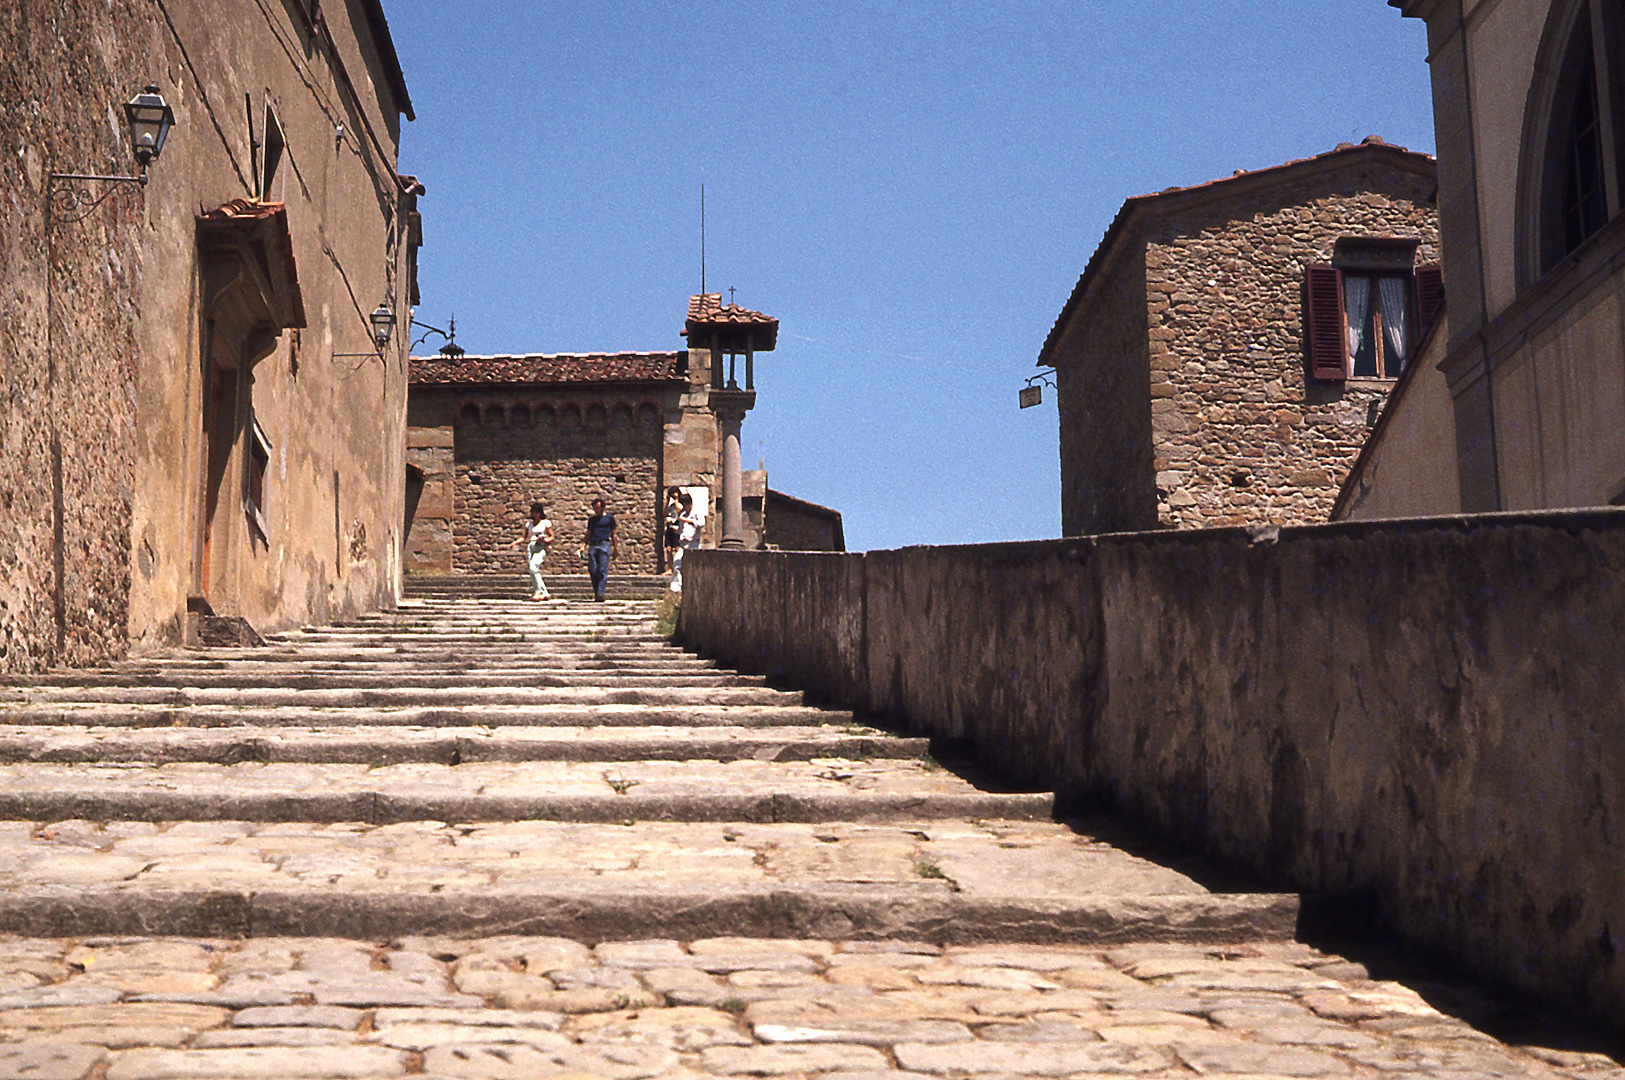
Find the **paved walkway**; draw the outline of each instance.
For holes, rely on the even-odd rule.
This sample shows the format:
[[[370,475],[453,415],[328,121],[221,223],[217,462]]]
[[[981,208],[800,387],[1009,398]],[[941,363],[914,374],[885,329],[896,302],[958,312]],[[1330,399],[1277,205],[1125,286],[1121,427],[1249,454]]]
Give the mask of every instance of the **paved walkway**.
[[[278,637],[262,648],[206,651],[0,684],[0,1078],[59,1077],[862,1077],[1247,1076],[1622,1077],[1625,1072],[1583,1040],[1563,1049],[1505,1045],[1467,1022],[1503,1009],[1483,993],[1412,971],[1400,982],[1292,940],[1298,902],[1290,895],[1220,892],[1051,817],[1049,795],[980,787],[932,761],[925,746],[682,654],[654,634],[652,600],[555,603],[446,597],[410,604],[396,615]]]

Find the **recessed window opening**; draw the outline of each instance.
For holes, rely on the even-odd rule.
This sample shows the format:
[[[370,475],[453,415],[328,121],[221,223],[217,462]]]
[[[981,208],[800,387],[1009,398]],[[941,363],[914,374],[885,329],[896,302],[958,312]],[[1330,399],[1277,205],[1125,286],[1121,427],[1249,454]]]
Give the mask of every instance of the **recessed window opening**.
[[[1410,344],[1409,295],[1412,290],[1411,276],[1345,273],[1343,279],[1348,349],[1354,378],[1397,378],[1408,359]]]
[[[274,202],[274,186],[286,146],[283,130],[272,104],[267,100],[264,111],[264,144],[262,150],[262,163],[260,179],[260,199]]]
[[[1616,0],[1578,0],[1554,5],[1550,33],[1561,37],[1538,71],[1532,107],[1541,111],[1529,137],[1536,140],[1529,155],[1538,166],[1525,177],[1534,201],[1525,203],[1529,221],[1534,227],[1534,243],[1525,250],[1534,259],[1536,277],[1551,271],[1605,227],[1621,208],[1621,174],[1625,172],[1625,133],[1619,129],[1625,117],[1625,80],[1622,76],[1621,34],[1625,31],[1625,5]]]
[[[265,502],[265,478],[272,456],[272,446],[256,417],[251,416],[249,427],[250,437],[247,441],[247,474],[244,491],[244,509],[250,521],[262,539],[268,543],[268,525],[264,514]]]
[[[1576,89],[1564,156],[1565,172],[1561,187],[1564,254],[1570,252],[1603,227],[1607,218],[1606,194],[1604,189],[1595,74],[1587,48],[1584,69]]]

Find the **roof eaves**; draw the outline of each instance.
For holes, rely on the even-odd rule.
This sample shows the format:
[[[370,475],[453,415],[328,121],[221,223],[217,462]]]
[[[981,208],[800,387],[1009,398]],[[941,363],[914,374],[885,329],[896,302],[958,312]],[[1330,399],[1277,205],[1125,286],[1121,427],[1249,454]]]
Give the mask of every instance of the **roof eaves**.
[[[391,32],[380,0],[364,0],[367,20],[392,91],[397,98],[401,113],[410,121],[415,121],[415,115],[399,58],[393,43]]]
[[[1178,199],[1181,203],[1195,204],[1278,182],[1289,172],[1314,172],[1344,165],[1347,157],[1357,154],[1368,157],[1392,157],[1393,163],[1419,175],[1436,176],[1436,158],[1370,137],[1358,144],[1341,144],[1323,153],[1253,170],[1238,170],[1231,175],[1189,186],[1174,186],[1155,192],[1130,197],[1125,201],[1090,260],[1042,346],[1036,366],[1053,367],[1053,352],[1065,327],[1086,296],[1094,280],[1104,269],[1132,213],[1140,207],[1165,200]]]

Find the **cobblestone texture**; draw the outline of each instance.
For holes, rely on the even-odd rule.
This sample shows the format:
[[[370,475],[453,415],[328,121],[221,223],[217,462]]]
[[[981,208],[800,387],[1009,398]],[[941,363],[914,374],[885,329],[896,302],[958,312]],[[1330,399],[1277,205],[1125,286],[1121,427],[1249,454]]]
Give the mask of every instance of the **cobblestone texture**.
[[[1374,978],[1358,965],[1292,941],[1224,948],[1148,944],[1111,950],[993,945],[945,949],[927,944],[724,938],[586,944],[563,938],[407,938],[384,942],[294,938],[241,941],[137,938],[0,939],[0,1075],[63,1077],[508,1077],[861,1076],[890,1077],[1230,1076],[1271,1077],[1621,1077],[1625,1072],[1602,1052],[1505,1045],[1429,1002],[1464,994],[1443,984]]]

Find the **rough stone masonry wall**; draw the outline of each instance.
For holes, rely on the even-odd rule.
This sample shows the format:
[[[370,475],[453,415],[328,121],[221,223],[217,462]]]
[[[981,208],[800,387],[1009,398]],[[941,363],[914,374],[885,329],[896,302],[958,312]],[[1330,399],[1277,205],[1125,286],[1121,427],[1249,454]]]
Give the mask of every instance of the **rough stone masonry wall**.
[[[1362,893],[1406,936],[1446,951],[1464,965],[1620,1023],[1625,1020],[1625,843],[1616,824],[1625,812],[1625,592],[1608,586],[1625,575],[1625,509],[1289,527],[1268,536],[1240,529],[1150,532],[1032,543],[841,554],[697,551],[687,561],[679,634],[685,646],[931,735],[970,739],[990,764],[1068,797],[1100,799],[1215,856],[1242,861],[1285,888]]]
[[[1365,168],[1319,173],[1147,221],[1145,254],[1150,340],[1150,386],[1159,520],[1166,526],[1191,527],[1249,523],[1308,523],[1328,520],[1335,497],[1392,383],[1373,379],[1325,384],[1305,377],[1302,291],[1306,264],[1331,262],[1336,239],[1347,236],[1419,237],[1418,262],[1438,261],[1436,213],[1429,203],[1433,180],[1373,163]]]
[[[0,220],[0,479],[0,672],[36,671],[53,664],[87,665],[118,656],[125,646],[130,576],[130,528],[136,375],[142,362],[133,333],[140,279],[143,190],[124,187],[79,222],[56,221],[48,272],[45,215],[49,171],[128,174],[133,169],[120,104],[140,89],[142,74],[163,66],[148,3],[130,0],[23,0],[0,7]],[[47,356],[47,272],[55,295],[51,355]],[[62,571],[59,612],[57,563]]]
[[[522,573],[521,553],[508,547],[528,520],[531,501],[544,500],[559,539],[554,567],[580,568],[573,560],[593,499],[602,497],[617,520],[622,570],[654,573],[659,557],[659,503],[662,426],[659,411],[653,406],[591,404],[540,409],[488,407],[477,422],[470,410],[457,419],[453,492],[455,511],[452,566],[460,573],[507,569]]]
[[[1102,278],[1087,317],[1070,320],[1055,357],[1062,480],[1062,525],[1065,536],[1153,528],[1159,520],[1153,473],[1152,409],[1168,403],[1148,401],[1147,338],[1147,287],[1139,258],[1120,257]]]

